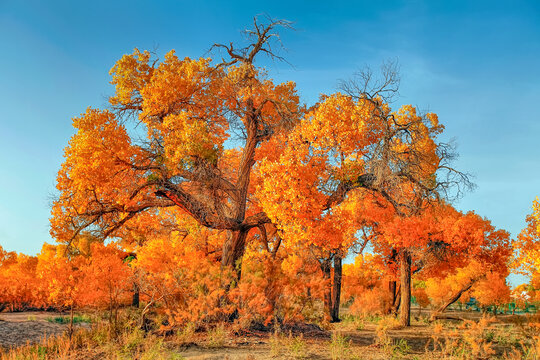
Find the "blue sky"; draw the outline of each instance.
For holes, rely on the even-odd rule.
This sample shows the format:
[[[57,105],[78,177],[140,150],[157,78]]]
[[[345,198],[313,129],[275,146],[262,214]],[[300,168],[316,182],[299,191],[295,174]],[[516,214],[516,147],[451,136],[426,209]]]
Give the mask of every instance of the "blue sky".
[[[73,132],[70,119],[85,111],[87,106],[103,107],[112,91],[108,72],[116,60],[136,47],[164,53],[174,48],[179,56],[201,57],[214,42],[242,41],[240,31],[250,25],[254,15],[262,13],[293,21],[297,30],[281,33],[287,51],[282,53],[291,64],[267,62],[268,71],[273,79],[296,81],[303,100],[312,104],[321,94],[335,91],[339,79],[346,79],[366,64],[376,69],[383,60],[398,59],[401,69],[402,85],[396,105],[409,103],[436,113],[446,126],[445,139],[455,138],[460,156],[455,167],[473,174],[477,189],[456,204],[461,210],[473,210],[516,235],[525,224],[524,219],[535,196],[540,195],[540,151],[537,140],[540,128],[539,115],[535,108],[540,100],[540,1],[343,1],[336,3],[312,1],[267,2],[263,1],[40,1],[0,0],[0,130],[0,244],[6,249],[35,255],[44,241],[52,242],[48,234],[50,195],[54,193],[55,175],[62,161],[63,150]]]

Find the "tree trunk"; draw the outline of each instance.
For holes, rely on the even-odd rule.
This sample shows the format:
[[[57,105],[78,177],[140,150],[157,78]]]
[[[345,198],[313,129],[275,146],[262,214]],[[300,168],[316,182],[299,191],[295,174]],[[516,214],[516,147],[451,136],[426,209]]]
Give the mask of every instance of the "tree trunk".
[[[401,287],[398,287],[396,291],[396,296],[394,300],[394,303],[392,307],[391,313],[396,316],[397,316],[399,309],[400,311],[401,299]]]
[[[405,249],[400,252],[400,280],[401,294],[400,325],[406,327],[410,326],[411,293],[411,256],[409,252]]]
[[[431,317],[431,321],[435,320],[438,316],[444,312],[448,307],[459,299],[463,293],[467,291],[473,286],[474,282],[470,282],[459,291],[446,302],[439,307],[436,311],[432,313]]]
[[[388,288],[390,295],[390,302],[389,302],[386,310],[386,314],[391,314],[393,309],[393,306],[395,302],[396,292],[396,281],[390,280],[392,281],[388,281]]]
[[[69,332],[69,340],[71,343],[73,332],[73,328],[74,316],[74,312],[73,305],[71,305],[70,310],[70,317]]]
[[[326,259],[320,263],[320,267],[322,271],[324,280],[327,282],[324,292],[324,316],[326,320],[331,321],[332,307],[332,295],[331,272],[331,268],[330,259]]]
[[[231,268],[235,270],[238,278],[237,281],[240,281],[241,275],[241,260],[244,253],[246,239],[248,234],[248,230],[239,230],[231,233],[227,238],[223,246],[222,262],[222,266]]]
[[[389,291],[391,296],[390,303],[388,307],[387,314],[392,314],[396,315],[399,307],[399,302],[400,298],[398,298],[399,291],[399,287],[397,286],[397,282],[394,278],[394,280],[389,281]],[[390,266],[396,263],[396,259],[398,255],[397,251],[393,247],[392,249],[388,264]]]
[[[133,285],[132,308],[133,307],[138,308],[140,304],[140,294],[139,287],[135,282]]]
[[[391,301],[389,305],[388,314],[392,314],[397,315],[397,313],[400,307],[401,296],[400,295],[401,286],[398,286],[397,282],[395,281],[391,281],[390,283],[389,281],[389,286],[391,297]]]
[[[339,316],[340,302],[341,289],[342,273],[342,259],[339,255],[335,255],[334,260],[334,278],[332,292],[331,320],[333,322],[339,322],[340,320]]]

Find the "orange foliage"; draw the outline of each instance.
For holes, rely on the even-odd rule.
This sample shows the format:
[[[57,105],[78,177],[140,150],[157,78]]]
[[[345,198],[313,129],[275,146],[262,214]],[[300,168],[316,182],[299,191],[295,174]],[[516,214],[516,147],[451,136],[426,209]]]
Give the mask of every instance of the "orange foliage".
[[[532,278],[540,278],[540,210],[538,200],[535,200],[533,204],[533,213],[526,217],[527,226],[520,233],[517,240],[514,245],[516,256],[513,264],[516,271],[522,274],[528,275]]]
[[[163,311],[169,317],[171,324],[181,324],[189,322],[200,322],[206,320],[225,320],[233,310],[227,298],[225,287],[233,278],[233,274],[214,261],[202,250],[193,247],[193,240],[179,233],[173,233],[170,238],[160,237],[148,240],[144,246],[139,249],[134,265],[136,271],[138,285],[144,300],[151,304],[159,303],[163,305]]]
[[[70,308],[82,306],[83,302],[82,299],[86,292],[83,280],[84,273],[81,269],[86,259],[80,255],[71,260],[66,257],[63,247],[44,244],[42,248],[41,252],[38,256],[39,262],[38,264],[37,275],[46,291],[48,295],[48,299],[47,303],[58,308]]]
[[[507,273],[488,273],[485,279],[480,280],[474,287],[471,294],[478,302],[480,304],[484,306],[500,306],[510,302],[510,289],[506,281]]]
[[[386,272],[385,265],[380,257],[367,254],[357,256],[353,264],[344,264],[343,269],[343,290],[342,303],[351,303],[350,311],[355,314],[382,314],[388,308],[391,301],[388,285],[389,278]]]
[[[91,255],[82,265],[80,269],[84,276],[83,280],[84,290],[81,297],[84,304],[99,308],[104,308],[114,312],[122,304],[129,303],[132,289],[131,270],[129,266],[123,261],[124,253],[114,242],[107,245],[100,243],[94,243],[91,248]]]
[[[37,307],[44,304],[44,294],[40,290],[39,281],[36,277],[36,267],[39,260],[35,257],[29,256],[12,252],[6,252],[0,245],[0,308],[9,306],[11,310],[20,310],[29,307]]]

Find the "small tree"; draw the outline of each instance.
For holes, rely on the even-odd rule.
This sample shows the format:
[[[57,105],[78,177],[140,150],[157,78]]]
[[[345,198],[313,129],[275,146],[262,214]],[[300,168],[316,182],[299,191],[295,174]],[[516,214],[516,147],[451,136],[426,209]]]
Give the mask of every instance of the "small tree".
[[[73,320],[74,310],[85,303],[83,299],[87,291],[83,272],[81,268],[85,266],[86,258],[81,256],[76,256],[71,259],[65,256],[65,248],[44,244],[38,257],[37,276],[41,281],[48,294],[48,303],[52,304],[60,308],[68,308],[70,312],[69,336],[70,340],[73,333]]]
[[[94,243],[91,247],[91,255],[81,269],[83,275],[81,279],[84,283],[84,291],[82,295],[82,299],[85,305],[98,308],[107,308],[109,315],[109,322],[111,335],[114,335],[117,330],[118,322],[118,310],[120,305],[124,303],[128,303],[130,299],[132,271],[128,264],[123,261],[124,254],[114,242],[107,245],[100,243]]]

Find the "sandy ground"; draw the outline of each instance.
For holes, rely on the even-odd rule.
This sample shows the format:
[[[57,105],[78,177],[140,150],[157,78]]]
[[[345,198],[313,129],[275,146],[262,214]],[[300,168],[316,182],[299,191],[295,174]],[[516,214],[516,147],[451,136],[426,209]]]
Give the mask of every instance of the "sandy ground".
[[[23,345],[29,342],[34,343],[39,341],[43,338],[60,334],[67,329],[67,325],[58,324],[45,320],[48,318],[62,315],[62,314],[50,312],[21,312],[17,313],[0,313],[0,347],[11,347]]]

